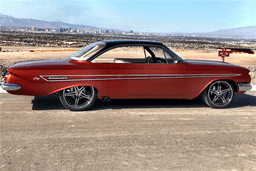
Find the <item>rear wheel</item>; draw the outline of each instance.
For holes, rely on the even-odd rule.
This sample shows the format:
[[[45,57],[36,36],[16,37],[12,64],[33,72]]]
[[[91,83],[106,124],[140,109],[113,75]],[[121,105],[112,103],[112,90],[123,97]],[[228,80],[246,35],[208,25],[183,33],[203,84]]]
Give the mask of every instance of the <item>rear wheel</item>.
[[[90,86],[79,86],[75,87],[72,87],[64,90],[59,93],[59,98],[63,106],[71,110],[75,111],[86,110],[93,106],[93,105],[97,99],[97,94],[95,88],[94,88]]]
[[[214,82],[208,87],[206,89],[203,93],[203,99],[206,104],[211,107],[216,108],[225,108],[231,105],[232,102],[234,98],[234,90],[233,85],[225,81],[217,81],[215,82]]]

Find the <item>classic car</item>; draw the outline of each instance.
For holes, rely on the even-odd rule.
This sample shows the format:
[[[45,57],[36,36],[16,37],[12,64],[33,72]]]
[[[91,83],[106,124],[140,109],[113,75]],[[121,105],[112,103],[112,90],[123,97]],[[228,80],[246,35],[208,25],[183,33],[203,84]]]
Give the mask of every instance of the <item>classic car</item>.
[[[235,93],[242,94],[251,89],[249,70],[243,67],[223,62],[188,60],[184,60],[162,43],[160,42],[140,40],[106,40],[91,44],[83,48],[67,58],[61,59],[20,62],[16,63],[7,69],[8,73],[5,77],[5,82],[0,86],[11,94],[20,95],[45,96],[53,93],[57,93],[63,106],[71,110],[85,110],[90,108],[98,98],[107,101],[111,99],[193,99],[201,95],[206,105],[215,108],[224,108],[230,106],[234,98]]]

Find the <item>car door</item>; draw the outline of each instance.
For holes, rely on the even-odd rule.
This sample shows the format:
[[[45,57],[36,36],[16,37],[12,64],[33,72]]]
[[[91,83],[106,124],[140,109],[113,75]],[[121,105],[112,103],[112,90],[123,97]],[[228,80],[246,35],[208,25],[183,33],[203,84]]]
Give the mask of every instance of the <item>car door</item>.
[[[184,80],[185,70],[182,63],[169,63],[141,63],[139,64],[135,63],[128,65],[127,72],[128,77],[127,82],[127,96],[130,98],[183,98],[184,92]],[[158,54],[155,54],[157,58],[159,55],[163,58],[167,58],[166,50],[159,48],[158,53],[162,51],[162,55]],[[170,60],[165,59],[169,62]]]
[[[127,64],[119,63],[91,63],[90,65],[92,69],[90,73],[86,69],[86,75],[90,74],[91,76],[91,80],[90,82],[97,86],[98,92],[99,97],[105,96],[109,96],[112,99],[125,98],[126,96],[126,86]]]

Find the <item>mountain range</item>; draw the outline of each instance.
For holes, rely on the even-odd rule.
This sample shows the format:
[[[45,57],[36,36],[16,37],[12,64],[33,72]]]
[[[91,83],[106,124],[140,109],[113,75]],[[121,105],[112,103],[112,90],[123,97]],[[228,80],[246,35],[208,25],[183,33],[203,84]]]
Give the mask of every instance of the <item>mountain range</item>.
[[[0,26],[3,27],[26,27],[47,28],[70,28],[74,29],[90,31],[104,29],[105,31],[105,28],[96,27],[84,25],[71,24],[62,22],[52,22],[27,18],[16,18],[12,16],[0,14]],[[230,37],[251,38],[256,38],[256,26],[250,26],[248,27],[240,27],[228,29],[213,31],[214,32],[196,33],[194,34],[198,35],[211,36]],[[122,30],[114,29],[108,29],[111,30],[120,31]],[[188,33],[189,36],[192,33]],[[182,33],[185,34],[187,33]]]
[[[256,38],[256,26],[250,26],[248,27],[240,27],[228,29],[214,31],[212,32],[208,32],[207,35],[212,36],[230,37],[234,37],[251,38]]]
[[[47,21],[39,20],[29,18],[18,18],[12,17],[14,16],[0,14],[0,23],[2,28],[2,26],[15,27],[27,27],[46,28],[70,28],[75,29],[92,31],[93,30],[99,30],[99,28],[91,26],[84,25],[80,25],[72,24],[61,22],[51,22]]]

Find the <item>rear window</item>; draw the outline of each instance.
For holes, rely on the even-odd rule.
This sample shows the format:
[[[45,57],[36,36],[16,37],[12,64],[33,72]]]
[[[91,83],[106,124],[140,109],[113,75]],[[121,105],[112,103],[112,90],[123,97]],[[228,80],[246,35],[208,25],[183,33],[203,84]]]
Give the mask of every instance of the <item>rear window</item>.
[[[106,46],[106,44],[102,42],[96,42],[94,43],[89,45],[83,48],[70,56],[71,59],[78,60],[86,60],[102,49]]]

